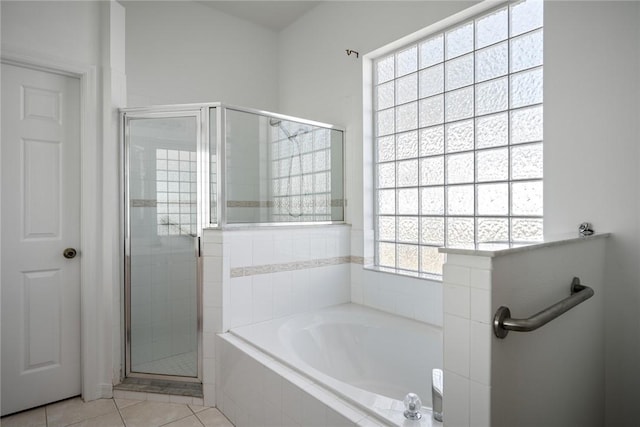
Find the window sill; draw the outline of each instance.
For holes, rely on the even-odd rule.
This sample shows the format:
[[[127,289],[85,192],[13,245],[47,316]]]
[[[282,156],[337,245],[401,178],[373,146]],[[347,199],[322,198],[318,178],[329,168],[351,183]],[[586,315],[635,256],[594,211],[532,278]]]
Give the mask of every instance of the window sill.
[[[387,267],[383,267],[372,265],[366,265],[362,267],[365,270],[376,272],[408,277],[442,283],[442,275],[423,273],[393,268]]]

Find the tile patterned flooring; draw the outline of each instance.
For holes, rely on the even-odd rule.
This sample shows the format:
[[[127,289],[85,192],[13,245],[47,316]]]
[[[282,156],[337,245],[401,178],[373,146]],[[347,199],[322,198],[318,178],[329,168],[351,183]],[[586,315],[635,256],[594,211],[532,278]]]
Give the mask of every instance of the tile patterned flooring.
[[[233,427],[232,423],[221,413],[215,408],[183,404],[125,399],[102,399],[84,403],[80,398],[73,398],[23,412],[0,419],[0,426],[5,427],[136,427]]]

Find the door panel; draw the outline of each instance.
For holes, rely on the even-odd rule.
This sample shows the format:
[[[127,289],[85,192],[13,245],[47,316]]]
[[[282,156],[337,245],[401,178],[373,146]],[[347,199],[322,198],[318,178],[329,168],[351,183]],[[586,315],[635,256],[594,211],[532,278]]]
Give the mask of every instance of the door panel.
[[[24,202],[23,211],[21,216],[24,220],[24,239],[38,239],[47,238],[60,239],[60,177],[61,145],[60,141],[43,141],[23,139],[22,144],[23,174]],[[48,209],[41,209],[45,205]]]
[[[2,63],[2,152],[1,187],[2,207],[1,225],[2,359],[2,415],[81,394],[80,338],[80,258],[64,259],[63,252],[68,246],[79,250],[80,234],[80,86],[78,79]]]
[[[165,375],[194,378],[198,377],[198,313],[196,244],[199,225],[197,206],[197,153],[199,126],[197,112],[173,117],[143,117],[128,120],[127,164],[128,188],[127,195],[129,243],[128,294],[127,300],[130,308],[127,375]]]
[[[21,309],[25,324],[23,329],[24,357],[23,373],[38,369],[53,367],[60,364],[60,325],[61,321],[60,302],[61,293],[60,270],[50,270],[46,271],[23,272],[23,288]]]

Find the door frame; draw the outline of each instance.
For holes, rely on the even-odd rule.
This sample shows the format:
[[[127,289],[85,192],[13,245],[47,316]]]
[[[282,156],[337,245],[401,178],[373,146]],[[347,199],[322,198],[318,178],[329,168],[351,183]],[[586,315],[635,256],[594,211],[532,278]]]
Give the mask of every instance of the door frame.
[[[102,163],[99,156],[98,111],[98,74],[96,65],[77,64],[60,58],[9,50],[4,45],[0,57],[0,63],[78,78],[80,85],[80,249],[80,316],[81,382],[82,398],[87,401],[112,395],[111,384],[101,384],[100,378],[104,361],[100,356],[101,350],[111,354],[111,348],[105,348],[105,342],[110,341],[107,334],[112,331],[106,325],[102,327],[105,311],[99,304],[106,292],[111,293],[111,289],[101,289],[110,285],[101,281],[100,266],[102,218],[97,207],[102,205],[102,180],[96,167]]]
[[[130,109],[126,108],[120,109],[121,156],[120,163],[121,199],[122,203],[121,208],[121,244],[124,248],[124,267],[122,289],[124,289],[124,331],[125,341],[123,346],[124,354],[124,377],[166,380],[175,380],[185,382],[202,383],[203,373],[203,331],[202,312],[203,308],[202,297],[203,284],[202,279],[202,269],[201,242],[203,230],[208,217],[203,210],[205,205],[208,206],[208,197],[204,200],[202,195],[207,193],[205,183],[209,176],[208,162],[204,159],[209,159],[209,148],[205,132],[208,132],[208,107],[195,104],[186,104],[175,108],[147,107]],[[197,376],[191,377],[162,374],[153,374],[137,372],[132,372],[131,356],[131,243],[129,191],[130,153],[130,143],[129,124],[131,120],[148,119],[179,118],[192,117],[196,119],[196,147],[198,172],[197,176],[196,231],[196,243],[194,247],[194,255],[196,259],[196,288]]]

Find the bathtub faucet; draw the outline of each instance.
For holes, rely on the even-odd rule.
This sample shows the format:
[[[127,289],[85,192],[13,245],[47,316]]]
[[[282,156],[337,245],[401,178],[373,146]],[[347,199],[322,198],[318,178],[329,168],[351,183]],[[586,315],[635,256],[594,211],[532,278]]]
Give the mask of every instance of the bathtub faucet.
[[[414,393],[408,393],[404,399],[404,404],[405,408],[404,415],[406,419],[413,420],[417,420],[421,419],[422,415],[420,412],[420,410],[422,403],[418,395]]]
[[[443,420],[442,406],[443,394],[443,371],[435,367],[432,371],[432,400],[433,418],[438,421],[442,422]]]

